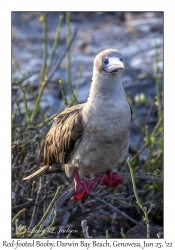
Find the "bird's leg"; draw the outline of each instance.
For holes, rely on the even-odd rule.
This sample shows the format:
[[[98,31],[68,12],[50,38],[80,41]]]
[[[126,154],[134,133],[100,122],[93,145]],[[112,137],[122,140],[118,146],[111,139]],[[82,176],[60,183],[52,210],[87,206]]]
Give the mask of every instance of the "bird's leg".
[[[75,188],[75,192],[73,198],[74,199],[78,201],[82,199],[82,197],[87,196],[93,189],[98,183],[96,179],[97,178],[91,179],[87,179],[81,180],[80,178],[77,170],[74,170],[74,178]]]

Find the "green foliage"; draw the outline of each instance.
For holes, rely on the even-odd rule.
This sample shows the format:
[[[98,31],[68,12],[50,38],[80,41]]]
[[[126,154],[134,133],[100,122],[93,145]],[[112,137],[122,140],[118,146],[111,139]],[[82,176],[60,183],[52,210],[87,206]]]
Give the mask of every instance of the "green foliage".
[[[163,182],[154,181],[148,182],[143,184],[142,188],[145,192],[150,191],[141,201],[138,196],[134,176],[135,171],[140,169],[141,172],[150,173],[163,176],[163,110],[162,106],[163,100],[163,94],[160,90],[162,85],[162,77],[159,72],[158,63],[162,59],[158,57],[157,46],[155,46],[155,62],[154,75],[148,77],[154,79],[156,90],[156,95],[154,100],[147,99],[144,93],[135,96],[135,103],[138,105],[150,105],[150,108],[157,107],[157,122],[152,132],[151,131],[149,126],[147,123],[143,126],[141,123],[134,106],[130,99],[128,100],[132,108],[135,121],[143,136],[144,144],[132,158],[128,163],[131,175],[133,189],[137,204],[140,207],[144,214],[144,220],[147,226],[147,238],[150,238],[150,225],[148,215],[151,211],[153,207],[152,204],[148,210],[144,205],[146,200],[151,200],[147,203],[152,203],[156,202],[155,206],[161,211],[163,208]],[[144,153],[146,149],[146,158],[142,165],[143,166],[137,166],[133,172],[132,166],[138,165],[138,159],[143,151]],[[121,229],[121,234],[124,239],[126,237],[123,233],[123,229]],[[157,234],[157,237],[160,238],[160,234]]]
[[[135,98],[135,102],[139,104],[146,104],[147,102],[147,101],[146,97],[144,93],[139,94],[141,95],[136,95]]]
[[[122,238],[126,238],[126,234],[125,236],[124,232],[122,227],[120,232],[122,236]]]
[[[49,232],[50,232],[53,225],[57,216],[57,212],[55,210],[54,212],[54,216],[52,221],[50,225],[48,226],[43,230],[42,229],[42,223],[45,221],[51,210],[54,205],[54,204],[58,197],[59,191],[60,193],[61,186],[59,186],[52,201],[51,201],[49,206],[39,223],[34,227],[32,231],[28,236],[30,238],[41,238]]]
[[[24,172],[30,173],[35,164],[40,165],[41,163],[44,139],[51,122],[58,113],[51,116],[49,116],[47,112],[44,113],[41,107],[41,98],[48,82],[54,73],[58,69],[64,54],[63,53],[57,65],[53,65],[54,60],[59,42],[63,20],[63,16],[59,16],[58,24],[52,49],[50,55],[48,52],[48,28],[47,26],[48,20],[46,11],[39,19],[43,28],[43,59],[40,74],[40,80],[36,95],[36,91],[31,88],[30,77],[34,74],[40,73],[37,71],[31,74],[23,74],[17,61],[13,56],[13,58],[17,70],[20,74],[22,78],[13,78],[13,87],[12,85],[13,96],[17,96],[12,104],[13,104],[12,120],[12,144],[13,166],[20,166],[24,167],[25,171],[18,171],[18,168],[13,170],[13,176],[14,180],[12,185],[15,186],[15,182],[20,184],[25,176]],[[61,91],[64,101],[64,105],[63,109],[67,106],[71,106],[77,103],[77,97],[83,66],[80,67],[77,78],[77,84],[74,91],[71,82],[71,77],[70,73],[71,67],[71,60],[70,46],[73,40],[70,31],[70,13],[67,13],[66,17],[67,33],[67,46],[65,49],[65,54],[67,54],[67,79],[58,78],[58,83],[61,87]],[[32,232],[30,232],[24,227],[19,228],[18,221],[18,217],[26,210],[25,208],[18,212],[13,218],[12,223],[15,224],[16,231],[12,238],[23,237],[35,237],[36,230],[41,230],[41,233],[37,234],[36,237],[44,237],[51,229],[56,217],[56,212],[51,224],[42,231],[40,227],[43,221],[46,217],[54,204],[52,201],[46,212],[37,226],[33,228]],[[32,193],[33,183],[31,186],[31,181],[27,181],[23,186]],[[65,92],[65,84],[67,84],[69,92],[67,96]],[[55,193],[57,194],[59,190]]]
[[[151,207],[148,211],[146,207],[144,207],[139,198],[138,193],[136,187],[135,181],[134,174],[132,167],[128,159],[128,164],[131,176],[133,188],[134,193],[136,200],[137,205],[138,205],[143,212],[144,214],[144,220],[146,224],[147,228],[147,238],[150,238],[150,223],[148,217],[149,214],[151,210]]]

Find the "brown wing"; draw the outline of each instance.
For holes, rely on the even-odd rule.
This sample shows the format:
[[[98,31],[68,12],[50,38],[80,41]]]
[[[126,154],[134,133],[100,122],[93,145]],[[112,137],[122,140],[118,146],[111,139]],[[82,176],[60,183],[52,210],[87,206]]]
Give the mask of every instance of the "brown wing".
[[[81,113],[84,104],[79,104],[67,109],[54,118],[54,121],[51,128],[48,133],[45,141],[44,154],[44,165],[49,165],[53,163],[65,163],[73,152],[74,151],[76,142],[82,138],[83,133],[83,129]]]
[[[44,151],[44,163],[42,167],[38,170],[29,176],[23,179],[24,180],[35,178],[41,175],[54,172],[59,170],[57,167],[56,170],[50,171],[49,171],[51,163],[65,163],[73,152],[74,152],[76,144],[76,142],[78,143],[82,137],[83,133],[83,128],[82,124],[81,111],[82,109],[84,104],[79,104],[67,109],[54,118],[54,121],[51,128],[48,133],[46,137]]]

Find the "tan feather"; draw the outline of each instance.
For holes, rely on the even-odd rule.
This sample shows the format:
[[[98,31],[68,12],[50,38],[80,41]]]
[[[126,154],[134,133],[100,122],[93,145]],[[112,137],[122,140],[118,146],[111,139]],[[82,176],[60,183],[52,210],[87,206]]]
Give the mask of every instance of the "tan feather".
[[[38,177],[41,175],[42,175],[48,170],[49,166],[44,166],[42,167],[38,170],[29,176],[25,178],[22,179],[25,180],[26,180]]]
[[[66,163],[72,153],[75,149],[75,145],[78,140],[80,140],[83,134],[83,128],[81,119],[81,115],[80,113],[82,109],[84,104],[79,104],[67,109],[54,118],[53,124],[52,125],[46,137],[44,149],[44,166],[31,175],[23,179],[25,180],[38,177],[38,176],[49,173],[48,168],[54,163]]]

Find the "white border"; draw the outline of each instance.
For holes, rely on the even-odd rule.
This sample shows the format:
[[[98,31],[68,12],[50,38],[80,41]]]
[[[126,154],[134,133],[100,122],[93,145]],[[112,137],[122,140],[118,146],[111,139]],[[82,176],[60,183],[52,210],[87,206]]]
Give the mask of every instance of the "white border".
[[[28,1],[20,0],[7,1],[1,4],[0,27],[0,70],[1,74],[0,81],[0,112],[1,116],[0,127],[0,136],[1,140],[0,145],[0,167],[1,171],[0,178],[0,190],[1,194],[0,205],[0,229],[1,241],[6,240],[11,241],[11,235],[10,231],[11,225],[11,203],[10,199],[11,195],[10,190],[11,192],[11,151],[10,147],[11,143],[11,62],[11,11],[35,11],[39,10],[54,11],[120,11],[164,11],[164,59],[165,66],[164,69],[164,89],[165,115],[164,126],[165,130],[164,135],[164,159],[165,181],[164,206],[165,212],[164,239],[158,241],[165,242],[173,242],[173,247],[175,246],[174,227],[175,223],[174,208],[174,182],[175,166],[174,162],[175,146],[175,102],[175,74],[174,58],[175,46],[175,34],[174,30],[175,22],[174,6],[173,1],[158,1],[154,0],[140,1],[136,0],[118,1],[96,1],[65,1],[42,1],[32,0]]]

